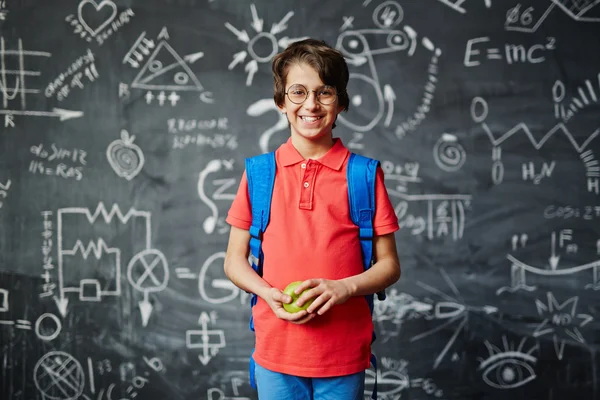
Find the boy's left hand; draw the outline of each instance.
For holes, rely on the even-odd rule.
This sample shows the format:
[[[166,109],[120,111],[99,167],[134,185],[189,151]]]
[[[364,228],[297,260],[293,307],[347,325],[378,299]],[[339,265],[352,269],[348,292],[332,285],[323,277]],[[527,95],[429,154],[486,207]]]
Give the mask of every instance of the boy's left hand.
[[[348,300],[352,295],[350,287],[342,281],[337,280],[317,279],[310,279],[304,281],[296,287],[295,292],[298,295],[307,289],[311,289],[301,295],[296,302],[297,306],[301,306],[306,302],[314,298],[314,300],[307,310],[311,314],[316,312],[318,315],[322,315],[337,304],[342,304]]]

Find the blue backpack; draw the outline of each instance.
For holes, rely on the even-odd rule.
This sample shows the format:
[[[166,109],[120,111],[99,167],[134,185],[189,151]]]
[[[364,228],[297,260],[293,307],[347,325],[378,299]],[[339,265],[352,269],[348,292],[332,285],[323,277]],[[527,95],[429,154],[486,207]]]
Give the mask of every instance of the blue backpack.
[[[373,219],[375,211],[375,191],[376,169],[379,164],[377,160],[351,153],[347,167],[348,195],[351,219],[359,228],[359,236],[362,252],[363,265],[365,270],[370,268],[374,262],[373,255]],[[275,153],[271,152],[246,159],[245,163],[249,194],[252,210],[252,222],[249,232],[251,236],[249,244],[252,258],[252,267],[261,277],[264,257],[262,250],[262,237],[269,223],[271,203],[276,171]],[[371,354],[371,363],[375,370],[375,382],[372,399],[377,399],[377,364],[375,356]],[[250,360],[250,382],[252,387],[256,388],[254,376],[255,363],[251,355]],[[366,296],[371,314],[373,313],[373,295]],[[252,307],[257,303],[257,296],[252,293],[250,303]],[[379,300],[385,300],[385,291],[380,291],[377,295]],[[251,314],[250,321],[250,330],[254,331],[253,319]],[[371,340],[375,341],[375,331]]]

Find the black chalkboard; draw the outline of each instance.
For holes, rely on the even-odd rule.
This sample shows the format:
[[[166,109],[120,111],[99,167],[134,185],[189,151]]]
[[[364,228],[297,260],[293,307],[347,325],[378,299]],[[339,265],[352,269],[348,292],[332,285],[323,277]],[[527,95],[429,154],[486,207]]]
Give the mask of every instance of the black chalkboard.
[[[0,398],[13,400],[254,399],[247,368],[254,337],[248,329],[249,299],[223,275],[223,261],[229,229],[224,219],[241,177],[244,158],[277,148],[289,135],[286,122],[273,106],[270,60],[290,43],[305,37],[320,38],[344,52],[350,67],[350,111],[341,115],[334,133],[352,150],[381,160],[389,193],[402,227],[396,236],[404,275],[374,311],[378,337],[373,349],[379,357],[379,390],[381,399],[600,399],[600,311],[598,307],[600,276],[600,2],[593,0],[247,1],[221,0],[0,0]],[[368,371],[367,391],[373,386],[373,371]]]

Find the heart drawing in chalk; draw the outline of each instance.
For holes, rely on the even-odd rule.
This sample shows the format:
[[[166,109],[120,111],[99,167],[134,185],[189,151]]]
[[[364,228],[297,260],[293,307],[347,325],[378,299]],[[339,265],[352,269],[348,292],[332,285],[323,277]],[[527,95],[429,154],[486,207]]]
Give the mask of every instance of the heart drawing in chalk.
[[[90,34],[91,36],[95,36],[114,20],[117,14],[117,7],[113,1],[109,0],[103,0],[98,4],[93,0],[82,0],[78,7],[78,18],[80,22]],[[95,29],[91,26],[98,26]]]
[[[141,170],[145,162],[143,152],[137,145],[133,143],[135,136],[130,136],[126,130],[121,130],[121,139],[115,140],[109,144],[106,153],[108,161],[111,166],[118,176],[130,180],[134,178]]]

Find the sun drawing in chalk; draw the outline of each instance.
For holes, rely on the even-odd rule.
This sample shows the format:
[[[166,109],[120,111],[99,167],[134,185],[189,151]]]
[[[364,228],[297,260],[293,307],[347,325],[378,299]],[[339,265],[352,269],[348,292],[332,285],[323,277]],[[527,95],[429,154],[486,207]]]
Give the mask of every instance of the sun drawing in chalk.
[[[239,30],[227,21],[224,26],[233,33],[238,39],[246,44],[246,49],[234,54],[232,60],[227,69],[232,70],[236,65],[244,62],[249,54],[251,58],[246,64],[244,68],[247,74],[246,83],[246,87],[251,85],[255,74],[258,70],[259,63],[268,63],[281,49],[285,49],[290,43],[306,38],[293,38],[283,37],[278,39],[277,35],[287,29],[287,23],[295,13],[290,11],[278,22],[272,24],[271,28],[267,31],[263,30],[264,20],[259,17],[255,5],[251,4],[252,21],[251,25],[256,34],[251,38],[245,29]]]

